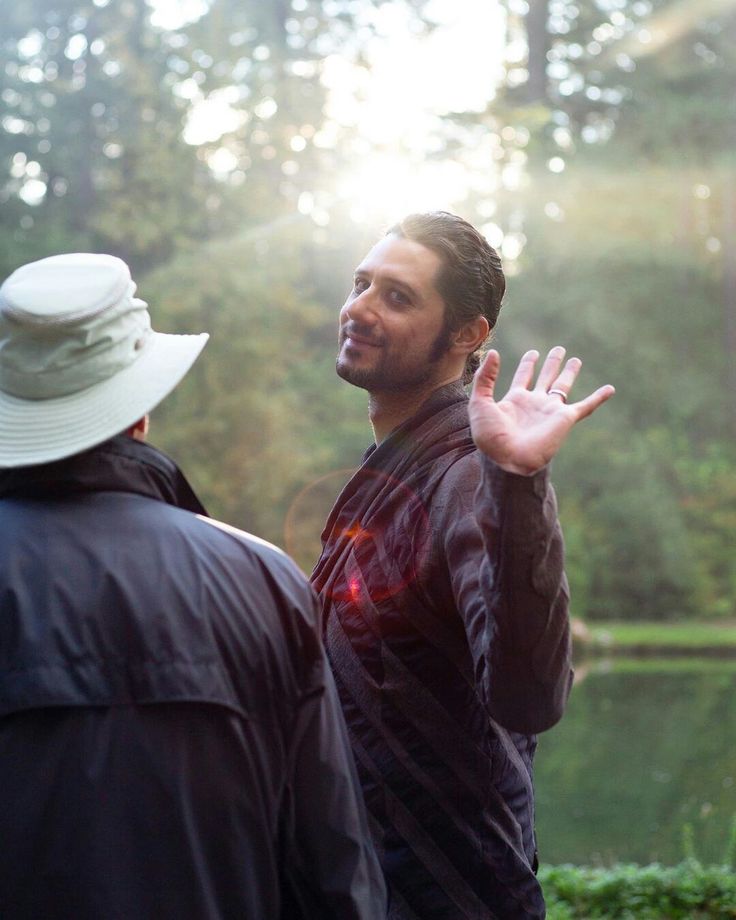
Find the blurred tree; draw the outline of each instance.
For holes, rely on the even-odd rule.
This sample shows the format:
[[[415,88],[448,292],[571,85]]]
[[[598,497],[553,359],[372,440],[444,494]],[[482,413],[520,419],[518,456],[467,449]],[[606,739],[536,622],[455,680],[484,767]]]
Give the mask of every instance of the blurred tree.
[[[729,152],[736,137],[735,110],[732,89],[735,66],[736,4],[727,0],[505,0],[509,12],[510,58],[503,101],[521,116],[529,105],[542,106],[546,113],[535,139],[547,156],[568,157],[578,145],[603,146],[613,158],[635,154],[649,159],[682,161],[695,155],[716,159]],[[618,144],[605,146],[616,128]]]
[[[654,617],[733,615],[736,603],[729,549],[736,541],[736,500],[719,478],[736,465],[736,250],[733,143],[736,138],[736,52],[736,4],[728,0],[507,0],[509,31],[506,83],[480,120],[505,140],[501,188],[488,212],[487,202],[476,202],[476,219],[494,213],[488,232],[498,240],[511,279],[497,342],[515,355],[532,345],[548,347],[560,340],[586,359],[585,381],[616,383],[617,397],[564,451],[555,467],[569,539],[570,571],[577,614],[594,617]],[[719,515],[711,505],[718,495],[724,504]]]
[[[189,140],[198,145],[200,155],[220,178],[231,199],[236,201],[242,220],[263,221],[297,209],[300,195],[314,190],[322,176],[332,168],[334,138],[324,130],[325,87],[320,83],[322,60],[344,24],[342,15],[329,25],[321,4],[310,0],[295,3],[213,0],[204,17],[171,33],[166,39],[171,47],[171,63],[178,76],[173,92],[189,100],[192,107],[188,130]]]
[[[218,200],[213,197],[215,182],[209,170],[181,138],[186,105],[166,86],[170,68],[163,34],[151,26],[148,5],[142,0],[126,0],[116,5],[104,0],[59,0],[51,5],[45,0],[30,0],[22,4],[3,3],[3,40],[0,49],[0,95],[6,107],[0,130],[0,230],[12,243],[3,253],[3,274],[20,261],[53,251],[80,249],[107,250],[126,258],[140,271],[169,257],[175,250],[211,233]]]
[[[3,28],[0,44],[0,95],[5,111],[0,123],[0,232],[7,242],[0,257],[0,275],[29,258],[62,249],[91,248],[108,250],[128,259],[140,272],[205,239],[301,210],[323,225],[334,196],[327,192],[341,156],[338,145],[341,129],[326,113],[325,69],[338,49],[346,67],[360,58],[361,43],[371,34],[370,0],[360,6],[341,0],[203,0],[193,20],[184,11],[143,0],[29,0],[21,4],[0,0]],[[421,9],[425,0],[404,0],[409,8]]]
[[[209,0],[207,15],[169,35],[173,55],[172,63],[181,78],[173,89],[193,103],[187,136],[227,187],[231,204],[235,201],[243,219],[257,223],[296,211],[311,215],[317,226],[327,225],[336,202],[333,178],[355,155],[353,131],[331,116],[329,101],[329,72],[334,66],[342,72],[354,72],[363,66],[362,49],[375,32],[374,12],[383,0],[268,0]],[[400,0],[419,28],[430,28],[421,15],[428,0]]]
[[[147,276],[140,292],[150,303],[156,327],[166,331],[209,331],[212,339],[185,381],[153,415],[152,440],[179,460],[212,513],[281,545],[285,543],[284,524],[289,506],[304,487],[328,472],[360,462],[360,445],[369,443],[363,394],[351,387],[336,385],[334,370],[337,305],[318,298],[319,278],[303,271],[314,259],[308,218],[296,218],[267,223],[224,241],[211,242],[197,252],[176,259]],[[305,569],[316,560],[294,546]],[[310,522],[317,538],[324,520]]]
[[[687,615],[728,615],[733,608],[733,565],[722,564],[735,533],[728,539],[724,525],[733,519],[733,498],[713,481],[725,505],[718,539],[726,541],[719,566],[700,551],[712,542],[712,524],[703,512],[704,489],[716,444],[723,465],[734,462],[733,443],[723,439],[722,371],[724,365],[718,279],[694,252],[666,252],[660,238],[666,234],[669,212],[663,201],[646,213],[642,226],[632,221],[624,237],[616,229],[636,212],[637,187],[624,197],[613,184],[606,198],[600,189],[589,200],[571,188],[557,199],[567,218],[555,226],[554,238],[545,231],[543,203],[529,204],[527,231],[529,239],[520,273],[512,279],[499,330],[499,347],[515,356],[532,344],[545,350],[560,341],[585,359],[579,394],[607,381],[617,384],[615,401],[575,432],[555,463],[555,479],[560,493],[563,523],[569,535],[568,554],[575,610],[580,616],[668,618]],[[591,210],[607,214],[606,224],[591,232],[596,216]],[[677,210],[678,196],[673,195],[669,205]]]

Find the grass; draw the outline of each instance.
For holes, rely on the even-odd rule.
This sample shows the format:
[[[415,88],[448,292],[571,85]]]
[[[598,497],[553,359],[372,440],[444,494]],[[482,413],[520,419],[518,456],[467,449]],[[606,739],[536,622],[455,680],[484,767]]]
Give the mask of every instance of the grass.
[[[704,650],[711,651],[736,652],[736,623],[710,623],[689,621],[673,623],[635,622],[608,622],[604,624],[588,624],[591,638],[590,645],[591,650],[602,651],[629,652],[635,650],[678,650],[694,654]]]
[[[655,674],[659,675],[670,674],[686,675],[699,674],[731,674],[736,672],[736,654],[702,655],[698,656],[697,650],[691,654],[664,655],[634,654],[622,649],[619,654],[608,656],[597,655],[588,657],[588,665],[592,673],[615,674]],[[576,673],[584,673],[586,665],[584,660],[576,660]]]

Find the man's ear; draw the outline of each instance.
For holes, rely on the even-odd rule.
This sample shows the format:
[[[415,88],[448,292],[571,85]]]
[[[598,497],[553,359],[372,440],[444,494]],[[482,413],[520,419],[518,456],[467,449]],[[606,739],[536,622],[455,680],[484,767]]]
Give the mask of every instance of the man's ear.
[[[136,440],[145,441],[149,430],[149,415],[146,414],[127,430],[125,433]]]
[[[486,317],[480,315],[466,323],[458,330],[452,334],[452,349],[456,351],[467,355],[473,353],[488,337],[490,330],[490,326]]]

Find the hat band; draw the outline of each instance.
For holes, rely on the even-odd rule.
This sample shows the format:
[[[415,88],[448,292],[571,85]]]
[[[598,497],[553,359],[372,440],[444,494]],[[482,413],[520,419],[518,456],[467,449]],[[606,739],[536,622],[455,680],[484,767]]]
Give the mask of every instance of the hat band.
[[[149,318],[144,301],[132,300],[137,309],[130,310],[130,300],[127,313],[119,313],[91,335],[88,328],[77,337],[70,335],[68,329],[59,336],[47,333],[40,335],[33,330],[27,334],[16,328],[11,336],[4,336],[0,323],[0,389],[7,394],[21,399],[36,400],[59,398],[84,390],[113,376],[132,364],[139,357],[151,333]]]

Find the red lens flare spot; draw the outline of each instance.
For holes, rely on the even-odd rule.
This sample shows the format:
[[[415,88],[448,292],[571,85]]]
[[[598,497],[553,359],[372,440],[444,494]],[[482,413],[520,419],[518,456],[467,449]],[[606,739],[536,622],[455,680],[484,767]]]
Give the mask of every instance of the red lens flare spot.
[[[345,536],[349,537],[353,544],[358,544],[365,540],[370,539],[371,535],[371,532],[365,528],[358,522],[355,522],[351,527],[344,530],[343,533]]]
[[[422,500],[412,486],[381,470],[364,469],[358,471],[340,470],[322,477],[302,490],[290,507],[285,524],[286,550],[308,571],[306,550],[310,545],[317,549],[314,542],[330,512],[336,493],[350,487],[346,481],[357,475],[361,476],[366,509],[356,508],[356,516],[345,521],[345,515],[337,515],[332,524],[332,531],[322,533],[335,559],[324,567],[322,558],[313,570],[313,587],[335,601],[347,602],[357,607],[369,603],[376,604],[398,595],[414,582],[429,556],[431,541],[428,515]],[[398,541],[392,530],[398,516],[407,523],[404,534]],[[373,566],[369,581],[360,573],[363,565]],[[380,496],[381,514],[376,516],[368,506],[374,505]],[[360,518],[364,509],[372,520],[366,527]],[[388,521],[392,522],[388,533],[383,533]]]

